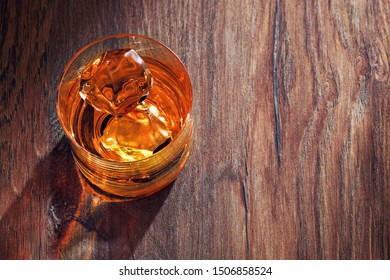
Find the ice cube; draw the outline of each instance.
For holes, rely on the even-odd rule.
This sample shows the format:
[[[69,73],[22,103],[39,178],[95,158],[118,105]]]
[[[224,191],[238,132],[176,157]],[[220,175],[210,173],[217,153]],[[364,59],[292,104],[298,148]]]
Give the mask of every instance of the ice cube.
[[[108,113],[115,116],[121,116],[133,110],[141,101],[145,99],[152,85],[152,78],[151,74],[142,58],[132,49],[119,49],[104,53],[83,69],[80,75],[80,88],[79,95],[97,110]]]
[[[168,126],[168,122],[164,119],[165,112],[146,100],[132,111],[121,117],[112,117],[107,123],[99,140],[100,144],[99,151],[110,158],[121,161],[133,161],[142,159],[148,157],[162,149],[172,140],[172,132]]]

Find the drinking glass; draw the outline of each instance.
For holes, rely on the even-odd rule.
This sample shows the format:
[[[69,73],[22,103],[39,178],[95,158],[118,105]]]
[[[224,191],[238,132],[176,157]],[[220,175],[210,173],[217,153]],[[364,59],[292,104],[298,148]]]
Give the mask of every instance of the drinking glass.
[[[189,76],[182,62],[170,49],[158,41],[137,34],[117,34],[97,40],[87,45],[77,52],[65,67],[62,77],[57,89],[58,99],[56,104],[58,117],[66,136],[69,140],[76,165],[82,175],[97,193],[110,198],[129,199],[151,195],[174,181],[186,163],[191,149],[193,124],[191,117],[192,99],[192,88]],[[167,101],[163,105],[163,110],[171,116],[170,122],[175,123],[176,131],[171,140],[147,157],[131,161],[116,160],[104,156],[89,148],[84,142],[89,142],[88,137],[94,137],[94,132],[87,132],[94,128],[77,127],[82,122],[89,123],[93,127],[97,121],[92,112],[89,120],[84,120],[84,116],[80,117],[86,105],[79,93],[80,89],[80,74],[86,66],[104,53],[120,49],[132,49],[145,61],[153,78],[153,85],[147,98],[157,106],[162,102],[160,96],[162,91]],[[76,135],[83,134],[82,139]],[[135,130],[130,133],[140,133]]]

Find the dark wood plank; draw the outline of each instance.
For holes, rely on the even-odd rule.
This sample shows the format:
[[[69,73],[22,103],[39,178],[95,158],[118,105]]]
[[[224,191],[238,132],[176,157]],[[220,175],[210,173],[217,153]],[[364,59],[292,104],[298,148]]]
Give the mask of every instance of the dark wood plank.
[[[0,158],[0,259],[390,259],[390,254],[390,48],[390,5],[388,1],[249,1],[1,1],[0,6]],[[105,202],[90,193],[77,173],[68,144],[58,122],[55,109],[56,89],[63,67],[79,48],[96,39],[113,33],[137,33],[151,37],[169,46],[184,62],[192,79],[194,96],[193,117],[195,122],[193,151],[184,170],[173,184],[154,196],[136,201],[116,203]]]

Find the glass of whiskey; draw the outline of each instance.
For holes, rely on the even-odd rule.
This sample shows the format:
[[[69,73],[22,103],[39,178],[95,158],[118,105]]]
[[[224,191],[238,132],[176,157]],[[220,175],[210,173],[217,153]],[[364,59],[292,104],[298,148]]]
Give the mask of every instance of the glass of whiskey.
[[[192,88],[189,76],[182,62],[169,48],[154,40],[140,35],[130,34],[117,34],[100,39],[83,47],[67,64],[58,87],[57,115],[71,146],[76,165],[84,178],[95,192],[110,198],[127,199],[143,197],[154,193],[171,183],[177,176],[187,161],[192,143],[192,129],[193,123],[191,118],[192,98]]]

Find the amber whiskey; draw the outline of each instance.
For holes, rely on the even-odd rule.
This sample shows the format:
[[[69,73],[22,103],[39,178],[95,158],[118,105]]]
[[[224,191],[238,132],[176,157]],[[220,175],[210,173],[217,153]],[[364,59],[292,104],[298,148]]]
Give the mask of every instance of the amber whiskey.
[[[170,70],[160,63],[150,58],[143,59],[132,49],[120,49],[104,53],[83,68],[73,82],[72,90],[74,97],[70,116],[71,132],[77,142],[88,151],[101,157],[118,161],[134,161],[149,157],[167,146],[178,133],[183,125],[183,119],[179,111],[180,106],[178,98],[180,96],[179,89],[170,74]]]

